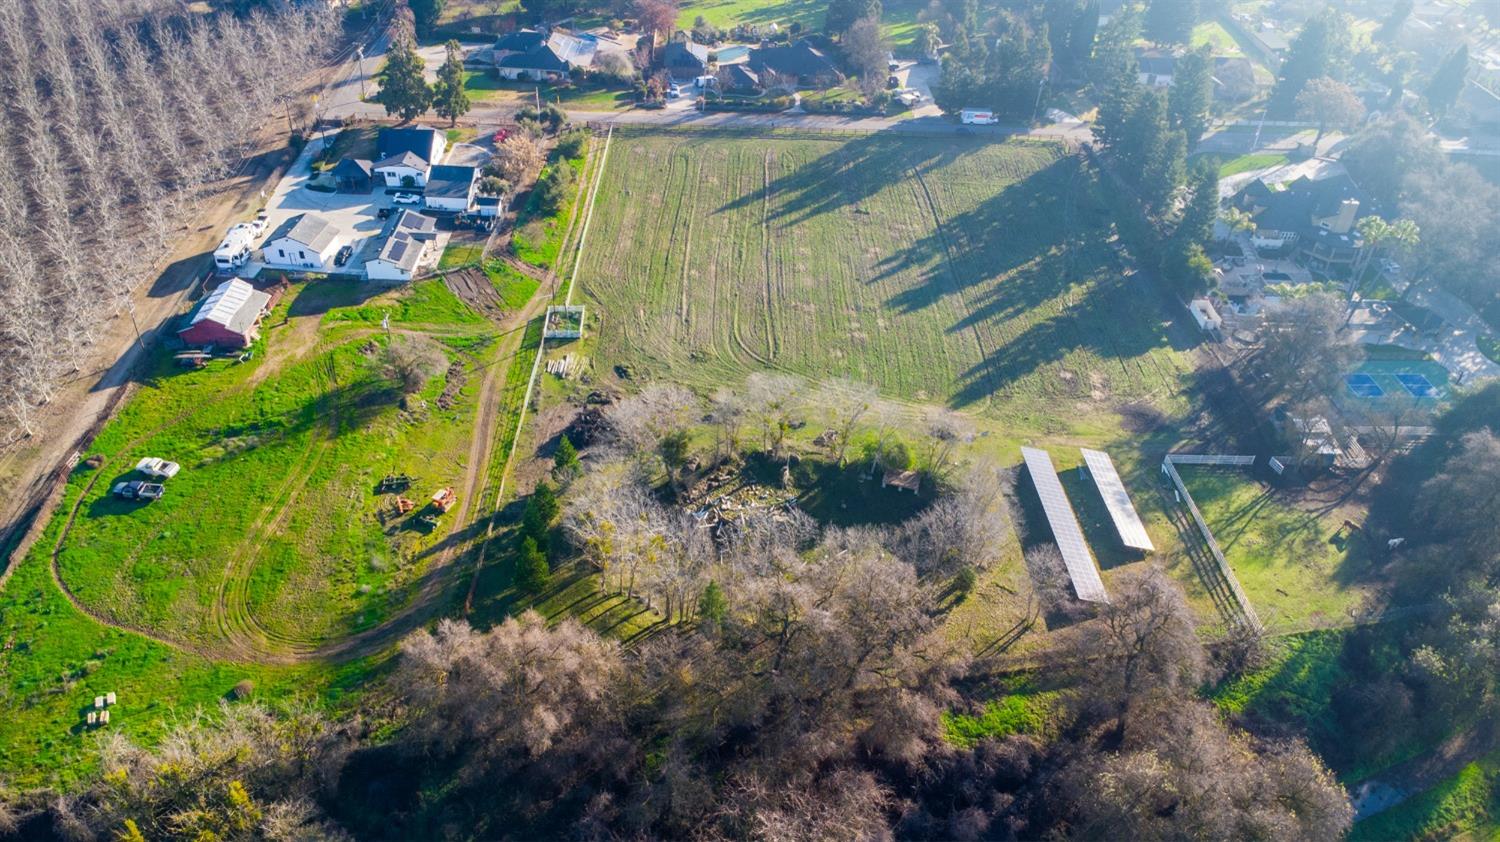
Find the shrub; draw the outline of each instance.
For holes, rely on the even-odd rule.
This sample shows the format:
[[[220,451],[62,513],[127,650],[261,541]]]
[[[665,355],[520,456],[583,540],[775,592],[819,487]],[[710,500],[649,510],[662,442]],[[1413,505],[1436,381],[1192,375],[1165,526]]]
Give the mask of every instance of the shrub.
[[[538,548],[534,540],[528,537],[522,540],[514,579],[516,587],[529,593],[537,593],[545,588],[551,571],[546,555]]]
[[[254,684],[252,680],[248,679],[244,679],[235,684],[229,694],[231,698],[237,701],[246,699],[254,692]]]
[[[563,135],[559,141],[556,148],[561,157],[571,159],[581,157],[588,136],[584,130],[571,130]]]
[[[954,581],[954,586],[960,600],[966,598],[973,590],[977,583],[978,575],[974,567],[970,565],[966,565],[958,571]]]
[[[561,162],[550,167],[537,182],[536,195],[537,207],[543,215],[550,215],[558,211],[566,200],[568,187],[572,184],[574,174],[570,166]]]

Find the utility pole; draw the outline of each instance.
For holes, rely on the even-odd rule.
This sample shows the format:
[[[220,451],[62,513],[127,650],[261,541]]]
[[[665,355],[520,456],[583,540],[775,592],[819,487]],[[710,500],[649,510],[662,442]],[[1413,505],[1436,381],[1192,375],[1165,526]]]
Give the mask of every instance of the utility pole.
[[[538,112],[540,112],[539,86],[534,86],[534,97],[535,107]]]
[[[1039,82],[1038,91],[1034,106],[1033,113],[1031,119],[1031,123],[1035,124],[1039,107],[1043,92],[1047,79],[1045,75]]]
[[[363,45],[356,47],[356,52],[361,93],[360,97],[362,102],[366,99],[366,91],[365,74],[363,68],[363,60],[364,56]]]

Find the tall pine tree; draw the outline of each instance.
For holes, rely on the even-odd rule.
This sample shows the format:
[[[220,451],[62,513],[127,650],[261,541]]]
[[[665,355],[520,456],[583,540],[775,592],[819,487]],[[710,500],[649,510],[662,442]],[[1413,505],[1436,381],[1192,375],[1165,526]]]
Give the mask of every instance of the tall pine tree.
[[[1068,52],[1075,66],[1081,68],[1087,65],[1093,54],[1101,11],[1099,0],[1087,0],[1074,18],[1068,38]]]
[[[450,126],[455,125],[458,118],[470,110],[470,100],[464,86],[464,66],[461,45],[455,40],[449,40],[446,46],[446,60],[439,70],[433,87],[434,109],[437,114],[450,120]]]
[[[1169,115],[1172,126],[1184,132],[1190,148],[1196,145],[1207,128],[1213,89],[1213,72],[1212,46],[1205,44],[1200,48],[1185,55],[1176,62],[1169,97]]]
[[[1274,116],[1285,120],[1294,117],[1296,110],[1296,100],[1308,82],[1316,78],[1325,77],[1342,80],[1351,51],[1351,37],[1348,19],[1336,10],[1328,9],[1321,15],[1308,21],[1291,44],[1287,58],[1282,64],[1279,77],[1272,94],[1270,107]]]
[[[408,37],[401,37],[393,43],[384,65],[376,76],[381,88],[373,99],[383,106],[388,115],[399,116],[404,123],[413,119],[427,111],[432,99],[432,92],[424,77],[424,64]]]

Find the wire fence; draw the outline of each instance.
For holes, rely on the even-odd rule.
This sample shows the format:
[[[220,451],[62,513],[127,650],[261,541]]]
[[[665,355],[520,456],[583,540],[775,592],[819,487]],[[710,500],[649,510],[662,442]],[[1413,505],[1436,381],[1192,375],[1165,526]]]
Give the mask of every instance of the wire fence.
[[[1192,498],[1174,464],[1247,466],[1253,464],[1255,457],[1199,455],[1169,455],[1162,462],[1163,473],[1170,479],[1193,519],[1217,564],[1247,623],[1257,632],[1263,632],[1264,628],[1248,597],[1244,592],[1206,521]]]

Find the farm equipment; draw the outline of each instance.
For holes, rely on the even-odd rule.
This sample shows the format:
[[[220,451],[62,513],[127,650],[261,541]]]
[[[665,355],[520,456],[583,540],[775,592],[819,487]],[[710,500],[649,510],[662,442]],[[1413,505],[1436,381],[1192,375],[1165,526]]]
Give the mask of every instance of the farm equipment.
[[[403,515],[413,511],[416,507],[416,503],[408,498],[399,495],[396,500],[396,506],[398,514]]]
[[[161,498],[164,494],[164,488],[162,484],[136,480],[117,483],[111,490],[112,494],[123,499],[151,501]]]
[[[455,492],[452,488],[444,488],[434,493],[431,498],[431,504],[439,513],[446,513],[459,501]]]
[[[377,493],[395,493],[407,490],[412,485],[412,477],[405,474],[399,475],[386,475],[379,483],[377,487]]]
[[[418,522],[428,531],[436,529],[439,524],[439,517],[434,513],[425,514],[418,518]]]

